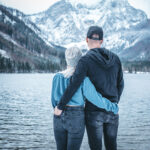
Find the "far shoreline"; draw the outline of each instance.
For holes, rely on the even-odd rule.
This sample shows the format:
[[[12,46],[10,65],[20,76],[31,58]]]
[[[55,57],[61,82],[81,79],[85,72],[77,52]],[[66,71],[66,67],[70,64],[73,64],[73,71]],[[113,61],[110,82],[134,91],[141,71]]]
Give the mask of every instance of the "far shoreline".
[[[55,72],[0,72],[0,74],[56,74],[57,72],[61,72],[59,71]],[[123,71],[124,74],[150,74],[150,72],[133,72]]]

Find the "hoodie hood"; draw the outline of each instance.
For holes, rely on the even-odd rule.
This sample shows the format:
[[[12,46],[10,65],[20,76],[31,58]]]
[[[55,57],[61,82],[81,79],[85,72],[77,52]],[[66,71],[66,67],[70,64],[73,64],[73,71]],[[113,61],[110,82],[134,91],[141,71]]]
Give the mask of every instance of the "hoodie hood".
[[[104,48],[96,48],[89,50],[89,51],[87,55],[88,56],[94,61],[95,61],[101,66],[105,68],[108,68],[114,65],[115,59],[115,55],[111,52],[108,50]]]

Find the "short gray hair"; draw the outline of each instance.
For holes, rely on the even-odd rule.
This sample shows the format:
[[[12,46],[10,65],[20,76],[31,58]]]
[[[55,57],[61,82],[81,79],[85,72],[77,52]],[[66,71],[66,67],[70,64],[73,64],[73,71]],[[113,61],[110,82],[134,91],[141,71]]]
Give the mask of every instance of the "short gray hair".
[[[82,56],[82,52],[81,49],[77,48],[79,47],[74,46],[72,47],[71,47],[67,49],[66,48],[65,55],[66,61],[68,66],[75,67],[77,64],[79,60]]]

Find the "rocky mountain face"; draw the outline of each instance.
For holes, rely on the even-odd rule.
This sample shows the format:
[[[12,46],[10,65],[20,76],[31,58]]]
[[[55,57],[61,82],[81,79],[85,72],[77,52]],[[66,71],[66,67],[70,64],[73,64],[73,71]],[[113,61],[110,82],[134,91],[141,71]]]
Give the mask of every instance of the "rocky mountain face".
[[[0,72],[28,72],[33,70],[42,71],[55,72],[53,71],[59,70],[65,66],[64,57],[64,51],[61,51],[55,45],[52,45],[45,40],[43,36],[43,33],[39,27],[38,27],[32,22],[22,13],[17,10],[5,7],[1,5],[0,6]]]
[[[95,3],[91,5],[77,1],[71,0],[60,0],[49,8],[49,9],[45,11],[40,13],[27,16],[26,17],[34,22],[42,32],[45,40],[46,38],[49,42],[66,47],[71,46],[69,45],[76,44],[85,50],[86,46],[85,40],[87,29],[88,31],[89,26],[94,25],[98,25],[102,27],[104,31],[104,42],[103,46],[111,50],[119,55],[121,59],[126,61],[149,60],[150,58],[150,25],[149,21],[146,15],[143,11],[133,8],[128,2],[127,0],[111,0],[103,1],[105,0],[100,0]]]

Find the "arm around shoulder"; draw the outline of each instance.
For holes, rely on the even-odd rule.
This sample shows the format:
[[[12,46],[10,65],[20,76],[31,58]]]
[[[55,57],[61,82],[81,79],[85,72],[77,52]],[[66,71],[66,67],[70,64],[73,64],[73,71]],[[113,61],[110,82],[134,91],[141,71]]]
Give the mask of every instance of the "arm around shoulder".
[[[110,111],[114,113],[115,114],[117,114],[119,109],[117,104],[115,103],[113,103],[109,100],[101,95],[101,93],[97,92],[95,87],[92,83],[88,77],[86,77],[83,83],[83,95],[85,96],[86,100],[90,102],[96,106],[100,108],[107,110],[105,111]]]

